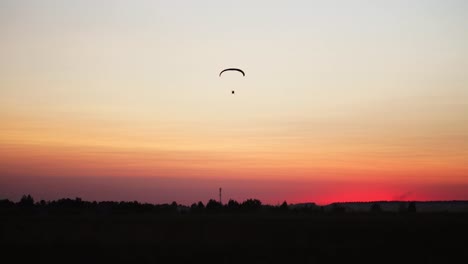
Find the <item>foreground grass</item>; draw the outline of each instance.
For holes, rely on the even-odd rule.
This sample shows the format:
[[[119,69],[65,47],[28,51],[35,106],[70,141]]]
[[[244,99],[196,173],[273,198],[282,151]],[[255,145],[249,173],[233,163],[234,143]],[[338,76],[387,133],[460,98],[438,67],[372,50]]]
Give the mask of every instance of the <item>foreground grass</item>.
[[[40,261],[70,263],[186,263],[194,262],[211,263],[319,263],[333,261],[360,261],[369,260],[383,263],[406,262],[410,261],[448,263],[460,258],[467,260],[466,242],[468,231],[468,214],[442,213],[427,213],[405,214],[390,213],[292,214],[133,214],[111,215],[79,214],[72,215],[0,214],[0,245],[3,250],[2,259],[12,259],[17,262]]]

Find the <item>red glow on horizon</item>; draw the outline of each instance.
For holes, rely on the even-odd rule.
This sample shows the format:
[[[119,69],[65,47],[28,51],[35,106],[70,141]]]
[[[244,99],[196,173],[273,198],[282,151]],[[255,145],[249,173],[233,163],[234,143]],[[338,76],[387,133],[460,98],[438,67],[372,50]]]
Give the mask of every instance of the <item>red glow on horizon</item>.
[[[403,201],[460,200],[468,200],[468,184],[436,184],[432,183],[420,184],[403,184],[396,182],[364,182],[312,181],[259,180],[237,179],[165,177],[161,178],[147,177],[72,177],[14,176],[8,177],[0,177],[0,192],[3,198],[15,200],[20,198],[24,194],[30,194],[36,199],[52,200],[79,197],[85,200],[94,200],[135,201],[154,203],[168,203],[175,201],[180,204],[190,205],[195,202],[201,201],[205,203],[210,199],[217,199],[219,187],[223,187],[223,199],[226,203],[230,199],[241,202],[249,198],[258,199],[265,204],[277,205],[285,201],[290,204],[311,202],[321,206],[336,202]]]

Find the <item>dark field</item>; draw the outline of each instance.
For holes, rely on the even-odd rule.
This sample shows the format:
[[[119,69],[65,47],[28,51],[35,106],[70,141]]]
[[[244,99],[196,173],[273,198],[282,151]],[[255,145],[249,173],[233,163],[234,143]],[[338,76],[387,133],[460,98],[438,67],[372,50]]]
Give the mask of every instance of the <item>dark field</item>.
[[[371,213],[283,213],[211,213],[155,214],[150,213],[112,214],[51,214],[5,213],[0,214],[0,237],[1,259],[10,261],[4,263],[34,262],[41,263],[203,263],[324,263],[333,261],[391,263],[406,262],[427,263],[463,263],[468,260],[468,213],[389,213],[385,212]]]

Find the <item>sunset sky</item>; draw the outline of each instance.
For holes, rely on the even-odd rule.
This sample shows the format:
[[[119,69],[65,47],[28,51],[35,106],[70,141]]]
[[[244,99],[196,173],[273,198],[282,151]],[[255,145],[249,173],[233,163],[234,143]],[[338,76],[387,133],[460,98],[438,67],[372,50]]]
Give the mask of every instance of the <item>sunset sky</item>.
[[[223,200],[256,198],[267,204],[310,202],[321,204],[342,201],[397,200],[468,200],[468,1],[456,0],[246,1],[115,1],[49,1],[0,0],[0,199],[18,200],[23,194],[31,194],[36,199],[81,198],[85,200],[133,200],[156,203],[177,202],[187,204],[218,197],[218,188],[223,187]],[[219,76],[221,69],[237,66],[245,71],[246,76],[231,71]]]

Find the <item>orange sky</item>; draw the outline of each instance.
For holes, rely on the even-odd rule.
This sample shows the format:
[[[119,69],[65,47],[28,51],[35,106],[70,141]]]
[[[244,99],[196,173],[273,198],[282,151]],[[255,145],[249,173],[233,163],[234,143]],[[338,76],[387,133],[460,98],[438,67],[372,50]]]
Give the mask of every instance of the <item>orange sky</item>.
[[[0,3],[0,137],[0,198],[16,199],[26,192],[49,200],[76,195],[86,199],[136,199],[153,202],[181,201],[187,203],[215,198],[219,187],[226,190],[226,196],[241,200],[253,197],[272,203],[283,201],[326,203],[336,201],[411,199],[468,199],[468,49],[468,4],[462,1],[431,2],[419,0],[383,2],[348,1],[339,5],[317,1],[291,3],[276,1],[249,3],[249,8],[242,8],[247,2],[223,3],[216,1],[179,2],[155,1],[137,3],[123,2],[36,3],[28,1]],[[246,73],[245,77],[230,71],[218,77],[219,71],[228,67],[241,67]]]
[[[270,131],[262,136],[240,136],[235,133],[220,134],[196,129],[193,136],[188,136],[181,132],[153,138],[142,133],[137,124],[125,126],[111,122],[104,125],[85,123],[63,124],[59,122],[30,120],[17,117],[7,122],[11,118],[4,117],[0,154],[0,171],[4,181],[0,190],[5,196],[15,198],[28,191],[39,197],[51,199],[59,195],[84,197],[89,199],[112,198],[139,199],[152,202],[170,202],[174,200],[188,204],[192,202],[216,197],[217,188],[224,187],[227,197],[241,200],[256,197],[268,203],[276,203],[282,200],[301,202],[311,201],[323,204],[335,201],[384,200],[396,199],[407,193],[406,199],[465,199],[466,188],[468,188],[466,158],[465,152],[456,147],[465,144],[455,138],[443,141],[452,145],[434,146],[423,145],[425,141],[409,136],[399,140],[363,138],[359,136],[339,137],[339,141],[335,142],[337,135],[325,135],[318,140],[290,137],[279,132],[275,135]],[[100,190],[93,181],[107,181],[107,188]],[[119,193],[130,184],[134,192],[127,190],[122,198]],[[83,186],[72,188],[75,182],[81,182]],[[65,187],[61,192],[60,186],[50,187],[61,184]],[[150,187],[156,192],[164,195],[155,195]],[[187,184],[194,190],[187,191]],[[142,195],[139,190],[150,193]],[[136,132],[126,128],[133,127]],[[30,182],[25,187],[24,181]]]

